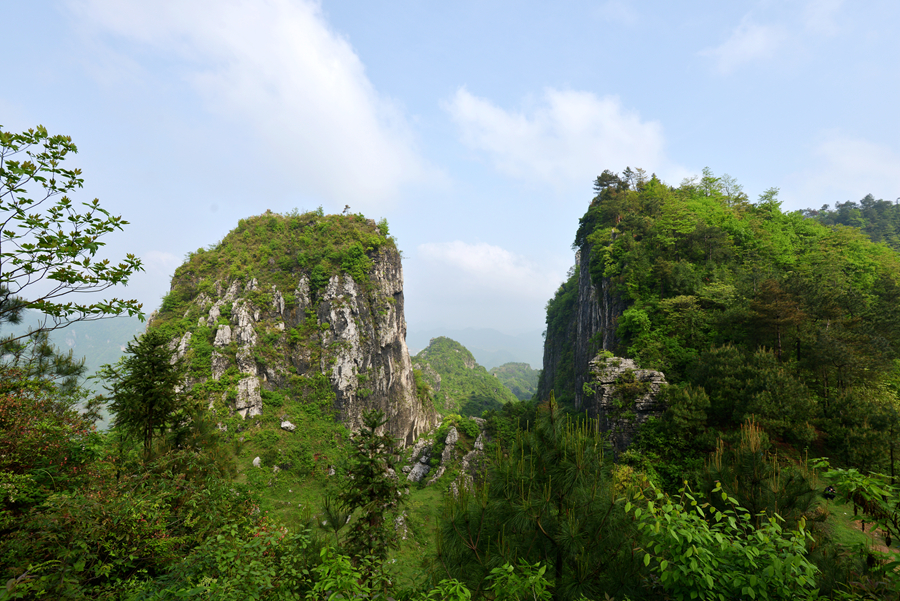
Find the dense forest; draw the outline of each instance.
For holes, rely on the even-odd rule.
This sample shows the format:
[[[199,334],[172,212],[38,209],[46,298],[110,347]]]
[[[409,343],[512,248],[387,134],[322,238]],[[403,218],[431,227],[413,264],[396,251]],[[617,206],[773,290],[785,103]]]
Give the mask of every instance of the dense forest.
[[[804,216],[812,218],[826,225],[840,225],[858,228],[863,232],[874,242],[884,242],[895,250],[900,250],[900,199],[893,201],[877,200],[871,195],[867,195],[858,203],[850,201],[836,204],[833,210],[827,204],[819,209],[807,209],[802,212]]]
[[[132,300],[68,305],[16,285],[41,268],[54,275],[63,296],[124,282],[142,264],[130,256],[115,267],[91,260],[101,237],[128,224],[92,204],[79,214],[63,194],[81,185],[80,172],[59,168],[74,145],[41,129],[20,134],[0,133],[1,327],[0,399],[0,599],[265,600],[408,599],[898,599],[900,518],[896,483],[900,336],[900,262],[889,225],[897,205],[865,200],[861,208],[785,213],[772,189],[752,203],[732,178],[705,173],[674,188],[640,171],[603,172],[574,239],[582,259],[547,305],[547,342],[558,341],[554,379],[540,382],[550,392],[519,402],[463,348],[444,338],[423,354],[410,398],[427,421],[438,401],[428,371],[479,375],[478,383],[441,377],[448,412],[475,395],[480,416],[448,415],[405,447],[392,434],[381,408],[364,409],[358,428],[346,427],[347,406],[377,396],[371,386],[388,368],[340,372],[351,344],[334,334],[401,316],[402,294],[381,295],[383,253],[397,254],[386,221],[317,212],[263,215],[245,220],[222,241],[190,255],[147,331],[129,344],[122,360],[99,370],[100,398],[83,387],[84,365],[49,344],[46,330],[20,336],[6,331],[28,309],[41,309],[58,325],[139,311]],[[665,374],[664,411],[643,425],[627,450],[614,450],[596,415],[577,407],[571,336],[581,274],[603,284],[622,309],[615,332],[591,341],[600,357],[626,357]],[[427,464],[442,469],[430,480],[407,477]],[[96,429],[101,404],[112,413],[110,430]],[[358,347],[382,340],[381,329],[355,337]],[[345,402],[328,374],[347,384]],[[254,388],[260,403],[238,405]],[[334,292],[340,285],[358,295],[351,300]],[[297,286],[291,299],[280,288]]]

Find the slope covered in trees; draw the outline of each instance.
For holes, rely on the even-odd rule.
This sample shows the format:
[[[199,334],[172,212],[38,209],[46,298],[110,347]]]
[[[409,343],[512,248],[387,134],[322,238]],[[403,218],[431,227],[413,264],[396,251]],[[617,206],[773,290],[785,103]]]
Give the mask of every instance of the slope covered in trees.
[[[540,374],[540,370],[533,369],[528,363],[513,362],[490,368],[489,373],[495,376],[502,383],[513,392],[519,400],[529,400],[534,396]]]
[[[606,171],[595,182],[596,195],[579,224],[574,246],[590,249],[589,263],[580,265],[594,283],[607,282],[625,307],[617,321],[615,348],[605,349],[636,359],[642,367],[662,370],[671,384],[666,424],[669,439],[691,439],[696,449],[697,440],[712,443],[715,431],[731,430],[753,415],[771,436],[802,448],[811,445],[843,461],[871,469],[894,470],[897,418],[898,350],[900,346],[900,256],[885,245],[874,243],[855,228],[827,226],[798,212],[783,212],[775,189],[764,192],[756,202],[750,202],[732,178],[707,172],[674,188],[643,172],[627,170],[621,175]],[[566,335],[577,307],[572,293],[579,273],[575,273],[548,304],[547,332]],[[574,378],[562,375],[564,398]],[[557,374],[563,374],[571,363],[563,360]],[[572,351],[563,344],[561,353]]]
[[[896,201],[876,200],[870,193],[858,202],[847,201],[843,203],[837,203],[832,210],[827,204],[818,209],[805,209],[803,214],[816,220],[825,225],[839,225],[858,228],[863,232],[874,242],[884,242],[895,250],[900,251],[900,202]]]
[[[417,374],[417,381],[426,383],[430,388],[437,410],[443,414],[458,414],[464,416],[480,416],[485,410],[496,409],[507,403],[517,401],[516,396],[499,380],[486,371],[484,367],[478,364],[472,354],[462,345],[455,341],[445,337],[438,337],[431,340],[428,346],[412,358]]]

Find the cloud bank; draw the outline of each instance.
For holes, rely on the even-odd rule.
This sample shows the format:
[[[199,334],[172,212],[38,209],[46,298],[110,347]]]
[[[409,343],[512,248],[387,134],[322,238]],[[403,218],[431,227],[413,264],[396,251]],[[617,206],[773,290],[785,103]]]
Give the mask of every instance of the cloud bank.
[[[666,167],[662,127],[658,122],[642,120],[637,112],[625,109],[616,96],[599,97],[589,92],[546,89],[540,101],[529,111],[508,111],[483,98],[475,96],[463,88],[458,90],[446,107],[461,130],[462,141],[469,147],[486,153],[499,171],[511,177],[542,182],[561,187],[592,181],[604,168],[619,169],[629,166],[658,170]]]
[[[366,75],[364,66],[348,41],[329,27],[317,2],[274,0],[241,1],[237,0],[161,0],[150,3],[139,0],[72,0],[70,6],[94,36],[128,41],[123,50],[154,67],[175,57],[175,68],[210,108],[238,128],[249,127],[261,146],[247,151],[248,156],[261,156],[268,167],[287,172],[301,190],[331,201],[374,206],[391,202],[405,185],[426,179],[430,170],[417,152],[411,131],[402,112],[387,98],[377,92]]]
[[[815,146],[812,152],[814,163],[812,167],[791,177],[786,186],[786,192],[792,200],[792,208],[817,208],[823,204],[833,204],[849,200],[857,201],[870,192],[875,198],[894,201],[900,194],[900,154],[893,148],[864,139],[831,131]],[[803,202],[803,207],[793,205]]]

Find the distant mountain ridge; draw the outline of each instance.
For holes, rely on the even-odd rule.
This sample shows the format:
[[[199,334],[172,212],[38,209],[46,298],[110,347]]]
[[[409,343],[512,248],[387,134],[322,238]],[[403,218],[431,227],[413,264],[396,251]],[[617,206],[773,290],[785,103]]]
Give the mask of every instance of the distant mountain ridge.
[[[88,375],[94,374],[101,365],[115,363],[121,357],[127,344],[136,336],[144,332],[145,324],[136,317],[121,316],[114,318],[77,322],[63,328],[50,332],[50,342],[63,351],[71,350],[76,360],[84,357]],[[38,327],[41,321],[40,314],[35,311],[28,311],[24,315],[21,323],[16,325],[8,324],[3,330],[2,334],[19,334]]]
[[[447,337],[465,346],[482,366],[488,369],[512,362],[526,362],[532,367],[541,367],[543,360],[543,338],[541,330],[529,331],[515,335],[507,334],[491,328],[469,328],[461,329],[431,328],[418,330],[412,327],[407,334],[407,344],[412,355],[428,346],[432,338]]]
[[[488,373],[486,369],[477,363],[473,354],[459,342],[446,337],[438,337],[431,340],[427,348],[412,357],[413,367],[431,388],[431,393],[437,411],[442,414],[458,414],[464,416],[480,416],[486,409],[498,409],[507,403],[517,401],[516,396],[496,377]]]
[[[537,369],[532,369],[527,363],[511,362],[490,369],[489,373],[496,377],[502,383],[520,400],[531,400],[536,392],[541,370]]]

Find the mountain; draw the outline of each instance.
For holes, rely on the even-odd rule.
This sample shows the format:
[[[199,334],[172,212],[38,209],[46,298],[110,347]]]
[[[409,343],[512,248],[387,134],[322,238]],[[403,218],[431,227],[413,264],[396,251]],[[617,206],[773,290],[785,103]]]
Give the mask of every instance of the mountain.
[[[243,220],[219,244],[191,255],[174,273],[170,292],[149,327],[163,329],[190,370],[185,386],[208,401],[224,427],[247,428],[247,421],[264,428],[289,428],[292,441],[306,440],[306,454],[313,449],[322,451],[344,435],[327,430],[331,414],[352,431],[360,428],[364,411],[378,408],[386,414],[388,431],[408,445],[436,423],[436,412],[417,395],[406,343],[401,257],[384,221],[379,224],[360,215],[325,215],[320,212],[281,215],[270,212]]]
[[[431,328],[429,329],[410,329],[407,339],[407,343],[413,354],[426,347],[431,339],[443,336],[459,341],[471,352],[479,363],[489,369],[510,362],[523,362],[539,367],[542,363],[542,353],[543,339],[541,330],[537,329],[513,335],[503,333],[497,330],[488,328],[471,328],[461,329]]]
[[[101,365],[115,363],[122,355],[126,346],[136,335],[140,335],[146,326],[136,317],[120,316],[114,318],[77,322],[66,327],[50,332],[50,342],[64,351],[71,350],[75,358],[84,358],[88,376],[93,375]],[[41,322],[40,313],[33,311],[26,311],[20,324],[6,324],[3,334],[19,334],[38,327]],[[92,388],[98,387],[96,382],[89,380],[84,384]]]
[[[421,378],[430,386],[437,410],[443,414],[458,414],[464,416],[480,416],[486,409],[496,409],[507,403],[517,401],[516,396],[494,375],[487,372],[484,367],[477,363],[472,353],[459,343],[447,337],[439,337],[431,340],[428,346],[412,358],[413,363]]]
[[[512,391],[519,400],[530,400],[536,392],[541,370],[533,369],[526,363],[519,363],[511,362],[490,369],[489,373],[494,376],[509,389]]]
[[[683,435],[693,448],[702,447],[703,436],[714,443],[716,432],[735,430],[751,418],[773,438],[797,446],[824,444],[830,454],[849,464],[887,467],[883,449],[893,448],[892,424],[896,414],[891,395],[878,392],[896,387],[896,366],[900,356],[900,255],[885,244],[875,244],[856,228],[825,225],[798,212],[782,212],[776,189],[766,191],[752,204],[729,177],[716,178],[708,169],[700,180],[687,180],[677,189],[639,171],[620,174],[607,171],[596,180],[596,196],[581,219],[575,236],[576,269],[547,304],[547,335],[538,396],[545,397],[552,389],[558,399],[575,409],[593,411],[584,398],[591,385],[590,363],[613,355],[633,360],[641,369],[662,371],[669,386],[665,439]],[[631,398],[640,398],[638,383]]]

